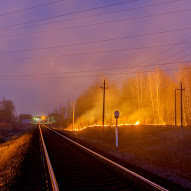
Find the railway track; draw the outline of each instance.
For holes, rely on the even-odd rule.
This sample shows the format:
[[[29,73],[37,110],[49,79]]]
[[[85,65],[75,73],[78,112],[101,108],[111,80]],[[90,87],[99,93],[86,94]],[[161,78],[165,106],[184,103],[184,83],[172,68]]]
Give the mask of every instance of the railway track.
[[[42,141],[44,149],[49,172],[51,178],[52,186],[53,190],[114,190],[162,190],[166,191],[168,190],[139,175],[102,156],[87,148],[66,137],[58,132],[45,126],[41,127],[39,126]]]

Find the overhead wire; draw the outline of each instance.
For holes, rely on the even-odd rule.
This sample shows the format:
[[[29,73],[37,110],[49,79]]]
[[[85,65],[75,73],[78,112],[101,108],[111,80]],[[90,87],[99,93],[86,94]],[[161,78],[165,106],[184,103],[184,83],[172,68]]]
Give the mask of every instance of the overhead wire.
[[[156,62],[161,62],[161,60],[164,60],[168,58],[178,54],[185,51],[186,50],[190,48],[190,46],[182,50],[172,54],[171,55],[166,57],[162,59],[160,59]],[[159,53],[159,56],[160,56],[165,53],[172,49],[172,47],[169,48]],[[141,63],[143,64],[154,58],[156,58],[158,55],[156,56],[152,56],[148,59],[145,60]],[[185,39],[182,41],[179,42],[181,43],[186,42],[186,41],[191,39],[191,35],[190,37]],[[179,59],[181,59],[185,57],[183,56],[183,57]],[[187,56],[188,55],[185,56],[186,58]],[[119,78],[118,80],[120,80]]]
[[[32,23],[43,21],[51,19],[53,19],[65,16],[76,14],[82,13],[95,10],[101,9],[109,7],[118,6],[116,5],[121,5],[133,2],[140,1],[138,0],[130,0],[128,1],[120,2],[107,5],[95,7],[91,8],[78,11],[76,11],[72,12],[59,15],[47,17],[48,18],[43,18],[35,20],[33,20],[21,23],[14,24],[2,27],[0,27],[0,29],[4,29],[12,27],[19,26]]]
[[[191,53],[188,54],[183,56],[174,60],[175,61],[172,61],[167,64],[165,62],[164,66],[167,65],[175,63],[179,63],[184,61],[180,61],[178,62],[176,61],[182,59],[191,55]],[[131,74],[137,73],[135,74],[139,73],[143,73],[146,71],[142,71],[138,70],[134,72]],[[125,77],[121,78],[117,80],[113,81],[112,82],[120,81],[125,79],[123,78],[127,78]],[[149,64],[148,66],[144,66],[144,68],[150,66]],[[155,64],[152,65],[155,66]],[[159,66],[161,65],[159,64],[158,64]],[[117,83],[118,84],[120,82]]]
[[[97,14],[84,16],[75,18],[65,19],[61,21],[52,21],[48,23],[41,23],[41,25],[44,24],[49,24],[62,23],[67,21],[71,21],[75,20],[76,22],[76,20],[88,18],[88,19],[92,17],[99,17],[103,15],[113,14],[115,13],[119,13],[125,11],[129,11],[137,9],[152,7],[158,6],[171,3],[178,2],[182,2],[182,0],[172,0],[174,1],[169,1],[153,4],[137,7],[130,8],[126,8],[121,10],[106,12]],[[30,28],[34,26],[33,25],[31,26],[26,26],[15,28],[16,29]]]
[[[131,66],[121,67],[109,68],[99,69],[89,70],[73,71],[64,72],[50,73],[45,73],[33,74],[17,75],[7,75],[1,76],[0,74],[0,79],[3,78],[12,78],[16,77],[14,78],[21,77],[29,77],[42,76],[57,75],[72,74],[81,73],[98,72],[105,71],[120,70],[129,69],[140,68],[144,68],[150,66],[163,66],[177,64],[181,62],[166,62],[168,63],[155,64],[141,65]],[[184,61],[184,63],[190,63],[191,65],[191,61]],[[189,55],[191,55],[190,53]]]
[[[0,17],[9,15],[22,12],[25,11],[37,8],[46,6],[61,2],[66,1],[64,0],[57,0],[55,1],[54,1],[42,4],[37,5],[30,7],[25,8],[16,10],[14,11],[4,13],[0,13]]]
[[[162,51],[158,54],[156,55],[158,56],[152,56],[149,58],[145,60],[144,61],[143,63],[147,62],[153,59],[153,58],[157,58],[157,57],[162,55],[168,52],[168,51],[173,49],[174,51],[174,46],[170,47],[166,49],[163,51]],[[181,45],[182,42],[183,43],[191,39],[191,35],[190,37],[186,38],[179,42],[181,43],[179,45],[177,46]],[[159,62],[161,59],[160,57]]]
[[[38,50],[57,48],[69,47],[76,46],[86,45],[90,44],[106,42],[119,40],[135,38],[140,37],[150,36],[154,35],[163,34],[174,32],[177,32],[187,30],[191,30],[191,27],[186,27],[184,28],[174,29],[162,31],[148,33],[142,34],[133,35],[125,36],[114,37],[112,38],[107,38],[98,40],[83,42],[75,43],[60,45],[51,46],[47,47],[43,47],[31,49],[19,50],[12,51],[12,53],[19,52],[29,51]]]
[[[96,77],[101,75],[99,74],[92,74],[94,75],[89,75],[73,76],[58,76],[48,77],[44,78],[46,77],[30,78],[13,78],[15,79],[11,78],[13,79],[8,78],[4,78],[0,79],[0,80],[4,81],[5,80],[12,80],[10,81],[15,80],[13,81],[18,80],[38,80],[45,79],[43,80],[52,79],[58,79],[71,78],[92,77]],[[120,72],[118,73],[110,73],[106,75],[115,75],[130,74],[134,74],[138,72]],[[177,68],[179,69],[174,69],[170,68],[172,69],[159,69],[156,71],[176,71],[181,69]],[[157,72],[152,70],[148,70],[143,72],[146,72],[144,73],[153,72]],[[185,68],[180,68],[183,69],[190,69],[190,67],[183,67]]]
[[[113,50],[111,51],[115,51],[117,50]],[[119,51],[118,49],[117,51]],[[88,54],[89,54],[89,53],[88,52]]]
[[[165,15],[178,13],[182,12],[186,12],[191,10],[191,8],[187,8],[189,9],[175,10],[177,11],[171,11],[155,14],[141,16],[135,17],[126,18],[122,19],[118,19],[109,21],[98,22],[87,24],[73,26],[60,28],[49,30],[45,30],[34,32],[36,31],[32,32],[33,34],[38,33],[48,32],[53,31],[72,29],[79,28],[83,28],[93,26],[99,25],[108,24],[119,22],[123,22],[131,20],[135,20],[139,19],[150,18],[158,16],[162,16]],[[0,30],[5,28],[3,27],[1,27]],[[8,27],[10,27],[15,25],[11,25]],[[24,34],[28,34],[30,33],[26,33]],[[19,35],[21,35],[20,33]]]
[[[140,67],[141,66],[141,67],[153,66],[153,64],[146,64],[148,65],[141,65],[139,66],[140,65],[137,65],[133,67],[128,67],[114,68],[115,69],[120,69],[129,68]],[[98,70],[94,70],[86,71],[88,70],[84,71],[79,71],[82,72],[86,72],[99,71],[104,70],[102,71],[107,70],[113,70],[113,68],[109,69],[104,69]],[[167,65],[172,63],[166,63],[164,64],[154,64],[155,65]],[[65,72],[65,74],[68,73],[79,73],[77,72]],[[181,52],[189,48],[188,46],[186,49],[179,51],[180,52]],[[177,54],[177,53],[178,52],[174,53]],[[49,74],[44,74],[47,75]],[[180,42],[179,44],[181,44]]]
[[[153,48],[158,48],[163,47],[170,46],[174,45],[172,46],[183,44],[187,44],[191,43],[191,42],[186,42],[180,43],[181,42],[177,43],[173,43],[163,44],[147,46],[138,47],[126,48],[117,49],[109,50],[98,51],[90,52],[75,53],[67,54],[60,54],[63,56],[79,56],[83,55],[98,54],[109,53],[116,52],[120,52],[134,50],[139,50]],[[45,48],[43,49],[35,49],[31,50],[17,51],[8,51],[0,52],[0,54],[9,54],[21,52],[30,51],[41,50],[48,49],[50,48]]]

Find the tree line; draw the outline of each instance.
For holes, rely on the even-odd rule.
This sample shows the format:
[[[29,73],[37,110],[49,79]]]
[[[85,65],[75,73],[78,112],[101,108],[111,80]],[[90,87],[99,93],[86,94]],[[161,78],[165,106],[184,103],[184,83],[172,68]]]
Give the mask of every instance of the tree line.
[[[140,124],[165,124],[174,125],[175,121],[175,89],[180,88],[180,81],[182,81],[183,87],[185,90],[183,93],[183,119],[184,125],[191,125],[191,67],[185,69],[181,69],[177,72],[173,73],[169,73],[158,69],[148,72],[140,72],[130,78],[123,80],[120,86],[110,80],[106,80],[106,85],[109,87],[106,91],[105,122],[108,125],[112,125],[116,123],[113,114],[116,110],[120,111],[119,123],[126,124],[135,124],[137,121]],[[75,102],[75,124],[77,128],[81,128],[85,126],[96,124],[102,125],[103,90],[99,87],[102,85],[98,79],[96,82],[82,92]],[[72,101],[68,101],[68,106],[65,110],[65,121],[67,125],[71,127],[72,121]],[[180,124],[180,91],[177,91],[176,100],[177,98],[177,124]]]

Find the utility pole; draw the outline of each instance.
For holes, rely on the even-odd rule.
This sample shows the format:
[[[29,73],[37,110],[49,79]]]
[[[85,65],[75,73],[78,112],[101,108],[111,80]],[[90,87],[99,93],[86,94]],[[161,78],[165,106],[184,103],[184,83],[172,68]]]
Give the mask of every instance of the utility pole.
[[[175,90],[175,128],[176,126],[176,88]]]
[[[103,126],[104,128],[105,116],[105,80],[104,80],[103,93]]]
[[[56,123],[57,121],[57,114],[58,116],[57,108],[56,110]]]
[[[62,120],[62,107],[60,103],[60,120]]]
[[[183,113],[182,100],[182,91],[186,89],[183,89],[182,86],[182,81],[180,82],[181,88],[176,90],[180,90],[181,92],[181,141],[183,138],[183,128],[182,124],[183,118]]]
[[[106,88],[105,83],[105,79],[104,81],[104,85],[100,87],[103,88],[103,135],[104,137],[104,132],[105,118],[105,90],[109,88]]]
[[[73,121],[72,132],[74,129],[74,123],[75,111],[75,101],[73,101]]]

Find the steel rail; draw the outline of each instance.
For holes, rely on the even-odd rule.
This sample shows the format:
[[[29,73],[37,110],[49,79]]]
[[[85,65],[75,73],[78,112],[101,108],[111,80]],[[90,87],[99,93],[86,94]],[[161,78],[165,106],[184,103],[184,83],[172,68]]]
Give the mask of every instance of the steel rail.
[[[40,133],[43,146],[46,160],[49,172],[50,177],[51,179],[52,187],[54,191],[59,191],[59,190],[55,176],[51,163],[49,157],[46,147],[43,137],[42,132],[40,127],[40,123],[39,125],[39,129]]]
[[[43,125],[44,126],[55,133],[59,135],[67,140],[80,147],[81,148],[82,148],[87,151],[108,162],[122,170],[131,175],[141,180],[151,186],[161,191],[169,191],[169,190],[151,181],[136,173],[126,168],[111,160],[95,152],[90,149],[89,149],[86,147],[72,140],[58,132],[47,126]]]

